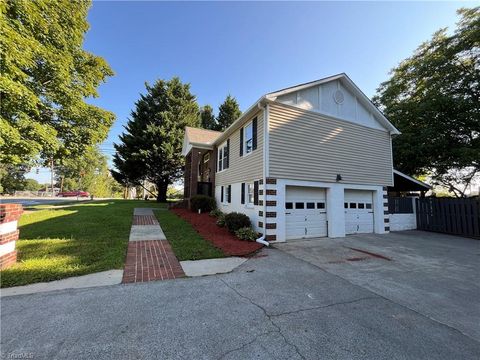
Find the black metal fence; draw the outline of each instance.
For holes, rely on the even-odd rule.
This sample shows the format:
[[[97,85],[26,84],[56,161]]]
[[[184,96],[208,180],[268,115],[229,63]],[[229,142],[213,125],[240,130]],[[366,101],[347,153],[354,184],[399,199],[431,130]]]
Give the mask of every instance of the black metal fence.
[[[388,205],[389,213],[392,214],[410,214],[414,212],[413,207],[413,202],[412,198],[404,197],[389,197],[388,200]]]
[[[470,237],[476,238],[480,238],[480,200],[474,199],[458,199],[426,198],[416,199],[416,206],[417,228],[421,230],[431,231]]]

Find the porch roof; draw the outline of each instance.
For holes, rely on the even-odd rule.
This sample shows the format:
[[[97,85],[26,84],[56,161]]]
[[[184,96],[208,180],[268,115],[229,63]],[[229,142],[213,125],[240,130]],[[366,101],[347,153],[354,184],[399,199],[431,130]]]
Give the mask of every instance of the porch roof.
[[[199,128],[185,127],[185,132],[182,153],[185,157],[193,147],[210,150],[212,149],[216,139],[223,133],[221,132]]]
[[[399,171],[394,169],[393,171],[394,175],[394,186],[387,189],[390,191],[427,191],[431,189],[431,186],[403,173]]]

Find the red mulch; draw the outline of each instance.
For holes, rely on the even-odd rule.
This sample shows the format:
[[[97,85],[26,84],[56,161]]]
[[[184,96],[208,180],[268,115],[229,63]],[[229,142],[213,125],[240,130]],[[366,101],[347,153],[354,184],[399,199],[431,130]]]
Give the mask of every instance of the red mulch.
[[[202,214],[195,213],[187,209],[172,209],[171,211],[190,223],[197,232],[205,239],[212,243],[216,247],[221,249],[226,255],[235,256],[244,256],[249,255],[259,250],[263,245],[255,242],[243,241],[238,239],[225,228],[220,227],[216,225],[216,218],[210,216],[206,213]]]

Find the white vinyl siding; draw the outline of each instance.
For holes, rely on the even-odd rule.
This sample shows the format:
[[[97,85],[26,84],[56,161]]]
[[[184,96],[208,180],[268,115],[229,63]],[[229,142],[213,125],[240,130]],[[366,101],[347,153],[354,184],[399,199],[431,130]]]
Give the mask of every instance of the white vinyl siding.
[[[246,120],[244,124],[248,124],[255,117],[257,117],[257,148],[251,152],[247,157],[245,154],[240,158],[240,129],[236,130],[230,137],[229,162],[229,168],[219,173],[215,174],[215,181],[216,185],[225,185],[234,183],[249,182],[263,178],[263,136],[264,132],[263,111],[259,111],[254,115]]]
[[[390,135],[388,131],[379,130],[336,119],[304,110],[281,104],[272,104],[269,111],[269,177],[313,181],[336,182],[337,173],[341,175],[343,183],[377,185],[388,186],[393,185],[393,173]]]

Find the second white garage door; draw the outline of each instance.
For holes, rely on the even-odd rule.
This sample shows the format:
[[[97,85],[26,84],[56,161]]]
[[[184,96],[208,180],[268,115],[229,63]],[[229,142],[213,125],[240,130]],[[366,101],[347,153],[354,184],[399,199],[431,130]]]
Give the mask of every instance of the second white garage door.
[[[322,237],[327,236],[326,204],[325,195],[325,189],[319,188],[299,187],[289,186],[286,190],[285,215],[286,215],[286,239],[292,239]]]
[[[345,230],[346,234],[367,233],[374,233],[373,200],[373,191],[355,190],[345,190],[345,201],[344,205],[345,215]]]

